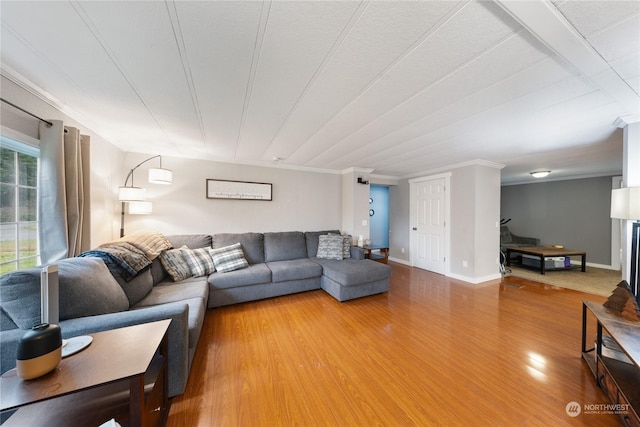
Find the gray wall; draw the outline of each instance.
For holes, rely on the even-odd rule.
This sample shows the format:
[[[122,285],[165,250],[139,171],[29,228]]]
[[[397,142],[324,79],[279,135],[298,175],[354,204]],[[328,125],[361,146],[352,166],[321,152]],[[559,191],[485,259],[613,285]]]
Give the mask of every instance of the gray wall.
[[[501,209],[501,218],[513,218],[507,225],[514,235],[539,238],[542,245],[562,245],[569,249],[584,250],[587,254],[587,262],[607,266],[611,265],[611,233],[610,202],[612,183],[612,177],[601,177],[508,186],[502,186]]]

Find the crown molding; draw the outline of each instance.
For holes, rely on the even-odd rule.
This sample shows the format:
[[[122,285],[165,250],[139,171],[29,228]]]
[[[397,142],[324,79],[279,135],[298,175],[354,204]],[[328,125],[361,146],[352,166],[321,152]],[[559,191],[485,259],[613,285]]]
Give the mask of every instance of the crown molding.
[[[469,166],[483,166],[498,169],[500,170],[506,167],[506,165],[500,163],[479,159],[468,161],[444,166],[402,176],[400,179],[406,179],[419,177],[441,173],[451,171],[452,169],[456,169]]]
[[[612,124],[614,126],[618,128],[624,128],[628,125],[635,123],[640,122],[640,115],[624,115],[626,116],[621,116],[616,119]]]
[[[375,170],[372,168],[352,167],[350,168],[344,169],[341,173],[344,175],[350,173],[361,173],[370,174]]]

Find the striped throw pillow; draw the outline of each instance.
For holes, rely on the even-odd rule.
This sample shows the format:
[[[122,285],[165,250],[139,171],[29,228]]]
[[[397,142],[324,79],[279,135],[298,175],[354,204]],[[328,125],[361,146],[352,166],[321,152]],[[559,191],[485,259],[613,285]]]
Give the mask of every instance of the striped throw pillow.
[[[193,276],[194,277],[201,277],[213,273],[215,269],[214,263],[208,248],[199,248],[197,249],[181,249],[183,258],[188,265]]]
[[[248,267],[248,263],[244,256],[244,254],[240,243],[238,243],[218,249],[211,249],[210,253],[214,263],[216,271],[221,272],[227,272],[242,269]]]
[[[160,260],[164,268],[174,281],[178,281],[183,280],[192,276],[191,269],[184,259],[182,252],[183,249],[189,249],[185,246],[178,249],[174,249],[165,251],[160,254]]]

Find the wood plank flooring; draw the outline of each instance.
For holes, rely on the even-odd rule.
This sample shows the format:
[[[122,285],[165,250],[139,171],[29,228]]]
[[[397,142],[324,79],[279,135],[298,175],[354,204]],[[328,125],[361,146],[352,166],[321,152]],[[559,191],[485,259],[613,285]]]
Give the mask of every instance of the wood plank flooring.
[[[473,285],[391,262],[393,272],[388,293],[340,303],[321,290],[208,310],[185,394],[174,398],[166,426],[558,426],[621,426],[618,416],[611,414],[580,414],[577,418],[568,417],[565,408],[573,400],[581,405],[609,403],[580,356],[581,300],[586,299],[602,302],[605,298],[521,280],[522,288],[501,285],[499,280],[487,284]]]

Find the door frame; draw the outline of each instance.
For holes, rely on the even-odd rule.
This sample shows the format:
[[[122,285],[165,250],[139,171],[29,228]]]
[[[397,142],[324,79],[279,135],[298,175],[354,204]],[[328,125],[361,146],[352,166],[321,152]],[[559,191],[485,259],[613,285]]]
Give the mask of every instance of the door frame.
[[[445,223],[444,244],[444,251],[445,255],[444,266],[444,275],[449,277],[450,271],[450,207],[451,187],[450,183],[452,174],[450,172],[415,178],[408,180],[410,188],[410,222],[409,226],[410,240],[409,250],[410,252],[410,265],[414,268],[417,248],[416,236],[413,230],[414,225],[416,222],[416,211],[414,208],[416,202],[415,195],[416,184],[432,180],[444,179],[445,183],[444,206],[444,219]]]

